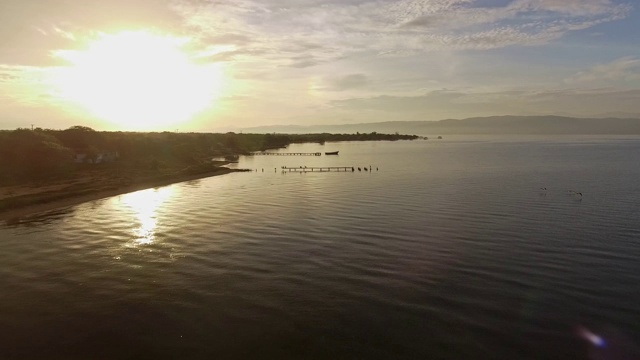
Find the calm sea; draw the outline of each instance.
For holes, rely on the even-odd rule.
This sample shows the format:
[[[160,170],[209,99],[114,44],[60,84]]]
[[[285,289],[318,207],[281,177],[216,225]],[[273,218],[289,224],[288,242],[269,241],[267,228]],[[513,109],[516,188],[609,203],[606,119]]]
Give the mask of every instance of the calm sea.
[[[636,359],[640,330],[640,137],[599,137],[504,138],[451,136],[441,140],[336,143],[294,145],[284,151],[340,151],[340,156],[261,156],[241,158],[238,166],[259,171],[232,174],[131,193],[37,215],[14,224],[0,225],[0,359],[405,359]],[[354,173],[281,173],[281,166],[355,166]]]

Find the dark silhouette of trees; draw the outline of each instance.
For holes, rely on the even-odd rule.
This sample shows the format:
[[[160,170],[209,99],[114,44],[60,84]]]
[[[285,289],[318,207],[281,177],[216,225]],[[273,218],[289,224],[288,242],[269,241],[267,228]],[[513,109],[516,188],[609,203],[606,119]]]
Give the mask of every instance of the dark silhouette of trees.
[[[170,169],[176,170],[211,164],[211,157],[245,154],[256,151],[285,147],[292,143],[318,143],[344,141],[383,140],[411,140],[419,137],[412,135],[366,133],[348,134],[292,134],[192,133],[176,133],[170,132],[152,133],[130,132],[100,132],[84,126],[74,126],[65,130],[19,129],[12,131],[0,131],[0,182],[3,184],[45,179],[63,175],[72,176],[78,171],[105,169],[111,169],[115,173],[128,174],[140,171]],[[78,164],[73,161],[76,154],[84,154],[90,157],[106,152],[119,154],[117,162],[112,164]]]
[[[19,129],[12,132],[3,132],[0,136],[0,173],[2,182],[13,181],[19,181],[25,179],[43,179],[47,177],[51,174],[58,174],[68,169],[72,162],[72,152],[67,148],[62,145],[58,139],[42,131],[34,131],[26,129]]]
[[[278,148],[286,147],[288,145],[293,142],[290,135],[284,134],[265,134],[263,141],[263,149]]]
[[[57,132],[55,136],[59,139],[64,146],[79,151],[91,148],[98,150],[102,150],[101,148],[105,146],[105,140],[103,134],[85,126],[74,126],[60,132]]]

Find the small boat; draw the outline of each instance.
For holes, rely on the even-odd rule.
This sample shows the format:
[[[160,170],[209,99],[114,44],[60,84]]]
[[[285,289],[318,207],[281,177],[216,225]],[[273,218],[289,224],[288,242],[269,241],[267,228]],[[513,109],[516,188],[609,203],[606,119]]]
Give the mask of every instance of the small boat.
[[[325,155],[338,155],[339,151],[335,151],[333,152],[325,152]]]

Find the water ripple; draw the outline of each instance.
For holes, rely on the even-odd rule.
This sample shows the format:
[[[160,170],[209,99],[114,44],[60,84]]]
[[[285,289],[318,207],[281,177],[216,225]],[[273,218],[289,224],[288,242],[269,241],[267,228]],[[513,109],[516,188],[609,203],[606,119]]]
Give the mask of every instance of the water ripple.
[[[271,169],[283,166],[371,166],[378,172],[283,174],[277,171],[238,173],[133,193],[35,216],[0,229],[0,325],[12,333],[0,342],[1,358],[38,358],[46,351],[54,358],[89,358],[98,352],[107,358],[130,357],[132,344],[149,353],[168,358],[255,357],[289,358],[517,358],[526,353],[532,358],[583,358],[587,347],[569,331],[584,320],[594,326],[613,326],[633,337],[640,309],[637,304],[640,245],[639,202],[638,167],[639,142],[628,141],[451,141],[443,142],[352,143],[330,144],[341,156],[308,159],[276,157],[244,158],[238,166]],[[320,144],[293,145],[291,151],[319,151]],[[592,159],[588,167],[578,165],[583,158]],[[580,189],[582,198],[566,189]]]

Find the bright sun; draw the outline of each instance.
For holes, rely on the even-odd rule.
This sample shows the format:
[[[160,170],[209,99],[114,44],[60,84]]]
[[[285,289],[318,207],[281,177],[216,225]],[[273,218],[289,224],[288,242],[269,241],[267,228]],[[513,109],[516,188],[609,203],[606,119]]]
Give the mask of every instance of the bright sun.
[[[54,55],[67,61],[70,65],[57,68],[53,74],[53,82],[62,98],[84,107],[94,115],[111,123],[116,127],[125,130],[167,130],[190,119],[197,113],[212,105],[219,96],[223,86],[224,74],[219,64],[196,64],[183,49],[188,40],[158,35],[146,32],[123,32],[109,35],[104,34],[83,50],[58,50]]]

